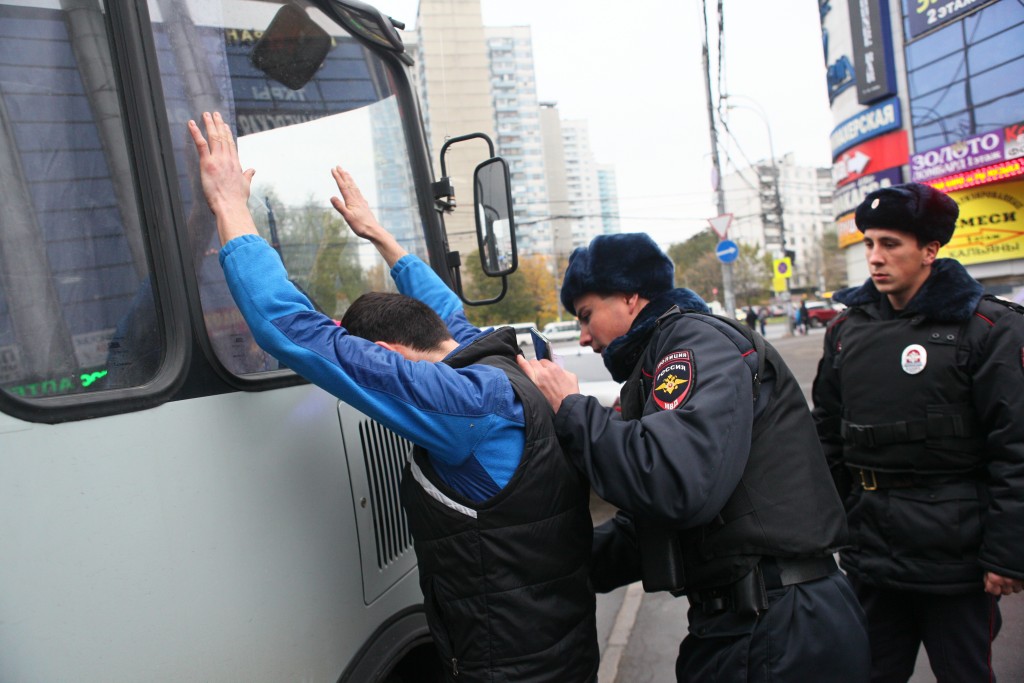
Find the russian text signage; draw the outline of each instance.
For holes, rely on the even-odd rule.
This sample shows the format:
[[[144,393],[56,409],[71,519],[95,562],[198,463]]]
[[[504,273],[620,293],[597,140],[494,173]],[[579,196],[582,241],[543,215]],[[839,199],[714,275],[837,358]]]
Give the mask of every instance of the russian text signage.
[[[862,241],[864,236],[857,228],[855,222],[855,216],[852,212],[844,216],[839,217],[836,221],[839,248],[844,248]]]
[[[896,90],[895,72],[890,29],[888,0],[848,0],[848,5],[853,44],[854,68],[857,86],[858,101],[863,104],[874,102],[882,98],[895,94]]]
[[[864,176],[902,165],[907,162],[908,151],[907,134],[905,130],[896,130],[880,136],[875,137],[842,153],[833,163],[833,180],[837,186],[844,185]]]
[[[927,181],[925,183],[937,189],[947,192],[962,190],[980,185],[997,182],[1024,175],[1024,159],[1012,159],[988,166]]]
[[[879,189],[902,183],[902,168],[898,166],[862,176],[854,181],[837,188],[834,194],[833,206],[835,215],[838,217],[855,210],[867,194]]]
[[[832,132],[830,138],[832,148],[833,160],[842,152],[866,140],[887,132],[901,128],[902,124],[899,102],[898,98],[893,97],[863,111],[843,121]]]
[[[911,180],[915,182],[925,182],[929,180],[967,171],[996,163],[1004,160],[1004,130],[1000,129],[977,135],[911,156]]]
[[[939,27],[973,10],[988,4],[995,0],[905,0],[905,7],[909,30],[909,38],[913,38],[921,34]]]
[[[957,228],[951,240],[942,250],[940,255],[954,258],[965,264],[980,263],[1024,258],[1024,181],[1016,181],[986,188],[951,194],[961,207]]]

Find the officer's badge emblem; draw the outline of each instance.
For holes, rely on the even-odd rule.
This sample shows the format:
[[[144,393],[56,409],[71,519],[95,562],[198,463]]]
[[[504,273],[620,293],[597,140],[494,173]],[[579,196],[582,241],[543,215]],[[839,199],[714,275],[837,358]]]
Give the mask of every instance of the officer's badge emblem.
[[[917,344],[913,344],[906,347],[903,351],[901,357],[901,366],[904,372],[911,375],[915,375],[924,370],[927,364],[927,350],[922,346]]]
[[[695,370],[692,351],[688,350],[681,350],[670,353],[661,359],[656,367],[653,379],[652,398],[655,404],[663,410],[673,410],[682,406],[691,394],[693,385],[695,381]]]

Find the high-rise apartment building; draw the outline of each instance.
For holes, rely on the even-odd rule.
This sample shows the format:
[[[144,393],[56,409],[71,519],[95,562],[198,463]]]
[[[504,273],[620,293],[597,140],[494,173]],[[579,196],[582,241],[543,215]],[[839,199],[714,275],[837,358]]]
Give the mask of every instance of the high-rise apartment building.
[[[769,254],[780,257],[785,252],[792,252],[794,269],[789,287],[824,290],[825,285],[824,232],[833,227],[831,203],[832,190],[830,169],[798,165],[790,153],[773,163],[763,161],[725,176],[722,181],[726,202],[726,210],[734,215],[728,234],[733,241],[755,246]]]
[[[529,26],[511,27],[485,27],[485,33],[489,58],[490,78],[498,152],[508,163],[510,168],[518,247],[522,254],[553,254],[553,239],[550,221],[551,211],[548,201],[539,105],[537,97],[531,34]]]
[[[614,166],[610,164],[598,164],[598,186],[602,220],[603,234],[616,234],[621,232],[621,222],[619,214],[619,208],[616,171]]]

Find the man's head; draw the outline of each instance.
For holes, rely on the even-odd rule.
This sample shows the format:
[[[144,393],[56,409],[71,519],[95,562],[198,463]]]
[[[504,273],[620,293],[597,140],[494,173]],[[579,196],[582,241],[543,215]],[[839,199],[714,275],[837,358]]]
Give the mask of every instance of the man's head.
[[[880,189],[869,193],[857,208],[855,214],[856,226],[862,233],[871,228],[882,228],[910,233],[917,239],[920,247],[934,241],[944,246],[951,238],[956,226],[959,209],[955,201],[944,193],[929,186],[916,183],[909,183]]]
[[[561,290],[561,300],[566,310],[578,317],[581,327],[580,344],[601,352],[612,341],[628,331],[633,321],[649,300],[674,288],[674,265],[647,234],[640,233],[615,234],[595,237],[587,248],[578,248],[571,254]]]
[[[927,279],[940,247],[951,239],[959,212],[956,202],[943,193],[926,185],[912,183],[880,189],[868,194],[855,211],[856,226],[863,233],[870,275],[877,289],[888,297],[894,308],[902,311]]]
[[[430,307],[416,299],[398,293],[370,292],[357,298],[348,309],[343,317],[342,324],[350,333],[377,343],[384,347],[398,352],[410,360],[440,360],[456,345],[443,321]]]

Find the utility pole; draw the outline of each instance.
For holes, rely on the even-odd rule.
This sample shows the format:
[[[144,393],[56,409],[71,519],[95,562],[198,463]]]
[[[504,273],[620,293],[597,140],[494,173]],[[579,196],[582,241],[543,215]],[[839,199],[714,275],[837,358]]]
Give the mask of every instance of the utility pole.
[[[705,33],[702,52],[711,148],[711,153],[716,194],[718,215],[720,216],[726,213],[724,193],[721,182],[722,177],[718,149],[718,140],[712,90],[711,85],[707,11],[706,0],[702,0]],[[723,262],[721,266],[725,315],[731,318],[735,317],[736,310],[732,279],[732,264]]]

